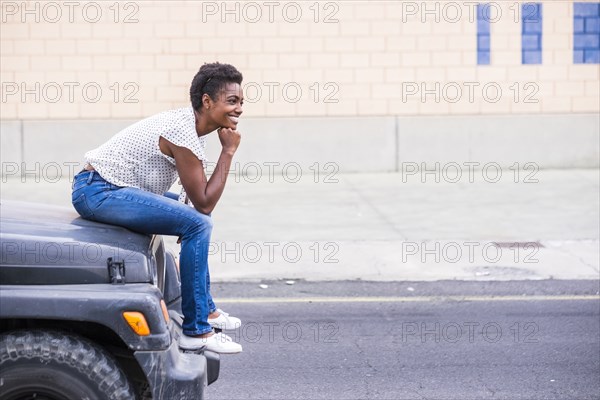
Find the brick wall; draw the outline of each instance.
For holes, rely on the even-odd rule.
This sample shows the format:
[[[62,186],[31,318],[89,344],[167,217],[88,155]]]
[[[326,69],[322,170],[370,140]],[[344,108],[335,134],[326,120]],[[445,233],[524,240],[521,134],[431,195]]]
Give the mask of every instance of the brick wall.
[[[201,63],[215,61],[232,63],[245,74],[246,115],[255,117],[366,116],[580,113],[599,112],[599,65],[593,52],[598,45],[597,20],[593,16],[595,2],[552,1],[538,2],[541,12],[540,64],[523,64],[523,22],[528,4],[511,1],[486,2],[489,31],[489,64],[481,63],[481,33],[478,29],[477,3],[424,1],[236,2],[164,1],[115,2],[40,2],[2,1],[1,48],[2,120],[17,120],[136,118],[188,104],[188,86]]]

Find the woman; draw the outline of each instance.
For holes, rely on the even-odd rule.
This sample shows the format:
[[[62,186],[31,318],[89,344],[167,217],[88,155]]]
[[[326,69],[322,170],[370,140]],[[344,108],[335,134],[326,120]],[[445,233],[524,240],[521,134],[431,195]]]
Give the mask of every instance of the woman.
[[[83,218],[122,226],[132,230],[148,234],[177,235],[181,242],[180,266],[182,295],[183,331],[179,346],[186,349],[195,349],[205,346],[209,350],[221,353],[239,353],[243,348],[226,335],[213,333],[213,328],[232,329],[240,326],[240,321],[216,308],[210,294],[210,280],[208,268],[208,251],[212,227],[211,213],[223,193],[233,156],[239,145],[241,136],[236,129],[243,105],[242,74],[234,67],[228,64],[212,63],[203,65],[193,79],[190,90],[191,107],[167,111],[142,120],[126,128],[99,147],[85,154],[86,166],[74,179],[72,198],[73,206]],[[205,174],[205,136],[217,129],[222,148],[215,170],[208,181]],[[181,196],[167,192],[179,176],[183,189]]]

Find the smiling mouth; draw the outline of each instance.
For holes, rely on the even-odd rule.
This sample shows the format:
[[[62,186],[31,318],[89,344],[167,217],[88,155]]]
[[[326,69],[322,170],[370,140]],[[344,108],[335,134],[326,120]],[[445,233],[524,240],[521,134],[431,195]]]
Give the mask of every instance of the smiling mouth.
[[[228,116],[230,120],[236,124],[237,124],[239,120],[239,116],[230,116],[232,115]]]

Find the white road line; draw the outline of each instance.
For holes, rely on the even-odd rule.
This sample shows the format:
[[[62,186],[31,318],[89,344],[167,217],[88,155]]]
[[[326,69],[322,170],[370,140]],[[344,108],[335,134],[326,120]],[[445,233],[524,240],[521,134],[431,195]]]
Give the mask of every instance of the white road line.
[[[424,296],[402,297],[280,297],[234,298],[224,298],[218,299],[218,303],[312,303],[362,303],[385,302],[389,303],[398,302],[428,302],[445,301],[468,302],[489,302],[512,301],[573,301],[600,300],[600,295],[540,295],[522,296],[518,295],[496,296],[454,296]]]

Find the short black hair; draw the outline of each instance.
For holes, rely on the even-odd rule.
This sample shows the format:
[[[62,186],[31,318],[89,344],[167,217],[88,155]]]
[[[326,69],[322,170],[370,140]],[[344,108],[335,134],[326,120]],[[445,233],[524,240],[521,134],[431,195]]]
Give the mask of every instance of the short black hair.
[[[211,99],[216,100],[218,93],[223,89],[226,84],[231,83],[241,84],[243,77],[241,73],[233,66],[229,64],[215,62],[213,63],[206,63],[202,65],[192,81],[190,89],[190,99],[193,109],[199,111],[202,106],[202,97],[205,93],[209,95]]]

